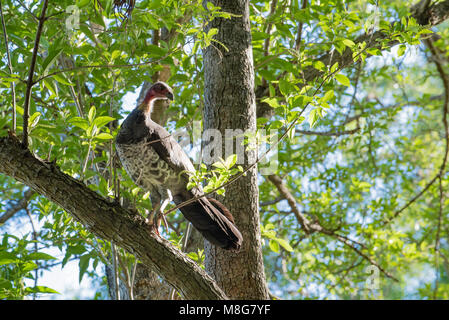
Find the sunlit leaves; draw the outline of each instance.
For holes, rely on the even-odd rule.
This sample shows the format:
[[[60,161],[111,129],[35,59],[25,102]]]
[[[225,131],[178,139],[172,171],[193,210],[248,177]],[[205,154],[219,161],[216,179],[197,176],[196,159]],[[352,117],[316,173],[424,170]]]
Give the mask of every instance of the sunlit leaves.
[[[239,165],[235,166],[238,159],[237,154],[233,154],[224,159],[220,158],[219,161],[212,164],[212,169],[208,169],[205,164],[201,164],[200,168],[195,172],[189,173],[189,182],[186,187],[189,189],[205,184],[203,188],[206,193],[216,189],[218,189],[216,192],[221,195],[225,195],[225,188],[221,188],[230,178],[239,173],[243,172],[243,167]]]
[[[262,237],[269,239],[268,243],[271,250],[277,253],[279,253],[281,247],[285,250],[289,252],[293,251],[293,249],[289,243],[289,242],[284,239],[280,238],[276,236],[276,232],[274,228],[274,225],[270,224],[268,224],[264,226],[261,225],[261,231]]]
[[[335,75],[336,80],[341,84],[348,87],[350,86],[350,80],[347,78],[348,77],[340,73]]]
[[[79,117],[74,117],[69,120],[71,124],[83,130],[84,132],[83,136],[91,141],[92,139],[107,140],[114,138],[110,133],[106,132],[101,132],[101,129],[107,124],[116,119],[109,116],[100,116],[96,117],[96,109],[94,106],[90,108],[87,118],[87,120],[83,118]]]

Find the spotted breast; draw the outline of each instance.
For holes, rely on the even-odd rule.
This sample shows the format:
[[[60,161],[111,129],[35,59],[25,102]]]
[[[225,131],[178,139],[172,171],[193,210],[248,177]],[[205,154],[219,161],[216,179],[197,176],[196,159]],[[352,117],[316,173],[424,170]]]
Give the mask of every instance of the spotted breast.
[[[140,142],[132,144],[117,144],[117,152],[124,168],[133,181],[144,190],[150,190],[154,188],[164,187],[169,188],[169,186],[178,183],[180,178],[173,169],[169,167],[168,163],[162,160],[157,152],[151,145],[152,141],[145,139]]]

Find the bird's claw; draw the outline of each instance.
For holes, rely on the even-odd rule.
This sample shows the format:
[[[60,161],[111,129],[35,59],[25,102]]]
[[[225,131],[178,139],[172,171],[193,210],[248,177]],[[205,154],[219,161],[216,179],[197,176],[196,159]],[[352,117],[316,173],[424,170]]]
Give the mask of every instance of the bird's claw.
[[[154,221],[152,221],[148,218],[145,219],[146,224],[148,224],[151,232],[153,232],[157,235],[160,236],[160,234],[158,228],[157,223],[154,223]]]

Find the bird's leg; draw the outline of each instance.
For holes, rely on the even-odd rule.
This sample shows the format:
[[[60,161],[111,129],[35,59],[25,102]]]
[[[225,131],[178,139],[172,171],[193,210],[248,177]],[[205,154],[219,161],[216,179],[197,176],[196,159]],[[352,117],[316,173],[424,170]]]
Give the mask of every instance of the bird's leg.
[[[167,232],[168,230],[168,224],[165,217],[164,211],[166,207],[173,199],[172,195],[170,191],[171,190],[166,189],[165,192],[161,192],[163,193],[162,196],[164,199],[157,213],[157,217],[158,225],[160,225],[161,220],[161,218],[163,222]]]
[[[161,207],[161,196],[157,190],[152,190],[150,194],[150,197],[153,208],[152,209],[147,217],[146,222],[150,225],[150,229],[156,233],[158,235],[160,235],[158,229],[160,222],[160,220],[158,224],[158,213]]]

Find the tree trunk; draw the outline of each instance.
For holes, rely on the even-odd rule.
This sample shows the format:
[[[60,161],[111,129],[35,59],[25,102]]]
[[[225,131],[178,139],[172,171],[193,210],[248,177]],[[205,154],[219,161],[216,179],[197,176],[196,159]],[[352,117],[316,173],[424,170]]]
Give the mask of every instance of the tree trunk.
[[[217,18],[207,25],[206,32],[212,28],[218,28],[218,33],[214,38],[226,46],[227,50],[216,41],[204,51],[204,75],[205,79],[204,92],[205,105],[204,116],[204,129],[218,129],[222,136],[222,151],[227,140],[235,138],[225,135],[225,129],[240,129],[244,131],[256,132],[256,108],[254,88],[254,71],[249,16],[249,0],[212,0],[211,3],[222,8],[223,11],[235,14],[231,19]],[[207,272],[213,276],[219,285],[231,299],[269,299],[268,291],[265,278],[260,234],[258,202],[257,166],[234,183],[227,187],[224,202],[233,215],[237,225],[243,236],[243,243],[241,251],[237,254],[226,251],[206,243],[205,247],[206,259],[205,263]],[[244,168],[256,160],[256,150],[244,151],[244,164],[242,158],[238,160]]]

